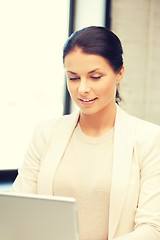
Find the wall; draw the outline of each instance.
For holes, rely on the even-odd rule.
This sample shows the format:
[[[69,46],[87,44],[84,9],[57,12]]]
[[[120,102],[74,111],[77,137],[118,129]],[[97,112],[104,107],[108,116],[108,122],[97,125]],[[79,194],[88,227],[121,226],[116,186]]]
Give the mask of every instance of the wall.
[[[111,28],[121,39],[124,51],[125,76],[120,88],[120,92],[123,99],[121,106],[130,113],[149,121],[160,124],[160,83],[159,79],[160,71],[160,1],[158,0],[119,0],[112,0],[111,21]]]

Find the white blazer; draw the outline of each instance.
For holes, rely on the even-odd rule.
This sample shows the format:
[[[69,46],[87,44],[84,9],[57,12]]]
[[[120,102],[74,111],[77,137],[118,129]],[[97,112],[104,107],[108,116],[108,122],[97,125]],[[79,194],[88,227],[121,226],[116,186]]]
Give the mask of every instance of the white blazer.
[[[160,127],[142,120],[136,118],[129,115],[117,106],[117,111],[114,132],[113,165],[112,181],[110,198],[109,223],[109,233],[108,240],[160,240]],[[18,177],[12,187],[12,191],[17,192],[31,193],[53,195],[53,182],[55,173],[66,148],[73,131],[78,121],[79,113],[76,112],[45,123],[40,124],[35,131],[30,145],[26,154],[25,160],[19,171]]]

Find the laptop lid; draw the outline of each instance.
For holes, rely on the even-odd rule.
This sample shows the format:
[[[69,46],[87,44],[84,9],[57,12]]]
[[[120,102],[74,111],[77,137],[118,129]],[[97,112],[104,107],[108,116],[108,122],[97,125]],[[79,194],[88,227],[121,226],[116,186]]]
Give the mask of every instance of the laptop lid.
[[[61,197],[51,196],[29,195],[24,195],[8,193],[0,193],[0,235],[1,239],[10,240],[79,240],[78,234],[77,213],[76,201],[72,198]]]

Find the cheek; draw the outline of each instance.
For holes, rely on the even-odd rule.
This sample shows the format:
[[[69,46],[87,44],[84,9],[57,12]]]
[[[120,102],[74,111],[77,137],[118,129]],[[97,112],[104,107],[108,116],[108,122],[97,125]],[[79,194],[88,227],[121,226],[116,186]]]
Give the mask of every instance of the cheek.
[[[114,80],[107,82],[100,87],[99,89],[99,93],[105,97],[103,98],[111,97],[115,95],[116,93],[116,84],[115,86]]]
[[[67,88],[70,94],[70,95],[74,95],[76,91],[76,87],[75,84],[74,84],[71,82],[67,81]]]

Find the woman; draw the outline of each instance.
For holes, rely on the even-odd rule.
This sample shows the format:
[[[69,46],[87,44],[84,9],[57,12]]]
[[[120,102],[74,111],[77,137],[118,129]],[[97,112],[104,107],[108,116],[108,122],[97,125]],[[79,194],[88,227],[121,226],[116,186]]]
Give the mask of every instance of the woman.
[[[122,47],[119,39],[115,34],[103,27],[89,27],[73,33],[64,45],[63,59],[67,77],[67,83],[68,89],[73,100],[80,108],[80,112],[76,112],[42,124],[37,127],[27,153],[26,158],[12,189],[13,191],[29,193],[68,196],[76,198],[78,206],[80,240],[160,240],[160,127],[128,115],[117,104],[120,99],[118,90],[118,86],[123,77],[124,73],[122,54]]]

